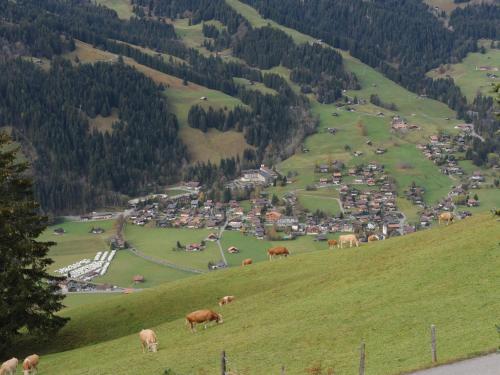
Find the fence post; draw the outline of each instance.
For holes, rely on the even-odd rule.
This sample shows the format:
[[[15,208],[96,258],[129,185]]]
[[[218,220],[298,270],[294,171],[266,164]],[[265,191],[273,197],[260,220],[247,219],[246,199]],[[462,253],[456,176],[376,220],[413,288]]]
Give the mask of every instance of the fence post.
[[[286,375],[285,368],[285,366],[282,366],[281,369],[281,375]]]
[[[431,326],[431,346],[432,358],[432,362],[435,363],[437,362],[437,358],[436,341],[436,327],[433,323]]]
[[[225,351],[222,351],[221,358],[221,375],[226,375],[226,355]]]
[[[359,371],[359,375],[365,375],[365,342],[363,341],[361,342],[360,351],[360,356]]]

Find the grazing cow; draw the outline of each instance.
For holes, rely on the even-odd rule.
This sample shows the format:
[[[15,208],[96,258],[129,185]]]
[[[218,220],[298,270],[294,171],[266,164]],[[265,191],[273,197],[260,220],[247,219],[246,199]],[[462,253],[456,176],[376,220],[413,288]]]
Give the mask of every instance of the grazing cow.
[[[36,354],[32,354],[24,359],[23,364],[23,373],[24,375],[35,374],[37,373],[37,367],[39,363],[40,357]]]
[[[202,310],[195,311],[191,313],[186,316],[186,324],[190,326],[192,332],[196,332],[195,325],[203,322],[206,330],[208,322],[214,321],[219,324],[224,322],[221,315],[211,310],[206,309]]]
[[[454,221],[454,217],[453,213],[449,212],[444,212],[439,215],[438,223],[441,224],[442,221],[446,221],[446,225],[447,225]]]
[[[337,240],[333,239],[329,240],[328,241],[328,245],[330,249],[333,248],[338,245],[338,244]]]
[[[18,359],[14,357],[4,362],[0,367],[0,375],[15,375],[17,369],[18,363]]]
[[[251,264],[253,263],[252,259],[248,258],[246,260],[245,258],[242,262],[242,266],[252,265]]]
[[[338,247],[343,248],[343,244],[348,242],[351,248],[354,242],[357,248],[359,245],[359,241],[356,236],[357,235],[351,234],[347,234],[349,235],[340,235],[339,238],[339,243]]]
[[[233,296],[224,296],[224,297],[220,299],[218,304],[222,307],[223,305],[231,303],[236,298]]]
[[[157,350],[158,342],[157,337],[154,331],[150,329],[144,329],[140,331],[139,335],[143,352],[144,354],[146,350],[148,351],[157,352]]]
[[[291,254],[290,253],[289,251],[286,247],[280,246],[276,246],[278,247],[275,247],[268,249],[269,260],[272,260],[274,256],[282,256],[286,257]]]
[[[368,236],[368,242],[372,242],[380,240],[379,239],[377,235],[371,234],[373,235]]]

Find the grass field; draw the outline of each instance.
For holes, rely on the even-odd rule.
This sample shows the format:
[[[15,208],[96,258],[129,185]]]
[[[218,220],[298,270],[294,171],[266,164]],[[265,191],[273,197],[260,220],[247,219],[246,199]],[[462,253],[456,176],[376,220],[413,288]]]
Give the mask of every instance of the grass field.
[[[26,344],[16,354],[34,351],[43,355],[39,374],[161,374],[168,367],[180,374],[216,374],[221,349],[227,351],[230,369],[242,374],[263,374],[278,373],[281,365],[286,365],[288,374],[306,374],[306,368],[322,363],[323,367],[333,367],[337,375],[353,374],[357,371],[359,342],[364,339],[367,350],[367,373],[374,375],[394,374],[430,365],[429,324],[437,325],[440,363],[495,349],[498,345],[497,323],[500,305],[494,285],[499,283],[500,254],[497,247],[500,237],[500,223],[486,215],[470,218],[458,223],[352,249],[322,251],[301,255],[293,254],[289,259],[255,264],[249,267],[231,269],[173,282],[148,291],[115,297],[105,302],[77,306],[64,312],[71,320],[58,336],[46,342]],[[217,297],[232,294],[238,298],[234,303],[223,308],[224,324],[190,334],[184,324],[184,317],[187,312],[206,307],[220,310],[216,305]],[[140,349],[137,332],[144,327],[153,327],[158,334],[160,345],[158,353],[143,355]]]
[[[102,302],[107,302],[121,294],[115,293],[73,293],[65,296],[64,303],[67,309],[71,309],[91,304]]]
[[[267,87],[262,83],[258,82],[254,82],[252,85],[249,80],[244,78],[239,78],[237,77],[233,79],[235,82],[244,86],[248,89],[253,90],[259,91],[264,94],[269,94],[276,95],[277,93],[275,90]]]
[[[149,261],[142,259],[128,251],[121,251],[116,254],[116,258],[114,259],[105,275],[94,279],[95,282],[104,283],[108,283],[122,287],[141,288],[147,288],[159,285],[163,283],[188,277],[195,274],[181,271],[153,263]],[[134,284],[132,278],[136,275],[143,275],[145,281],[142,283]]]
[[[253,27],[261,27],[270,26],[279,29],[283,31],[292,37],[295,42],[300,44],[304,43],[308,43],[314,41],[315,39],[298,31],[284,26],[279,24],[274,21],[269,19],[265,19],[252,7],[237,0],[226,0],[226,3],[230,5],[234,9],[248,20]]]
[[[338,201],[339,195],[338,190],[330,188],[323,188],[315,191],[311,191],[301,190],[296,192],[297,197],[300,204],[303,208],[307,209],[311,212],[318,210],[322,211],[330,215],[335,215],[341,212]]]
[[[51,247],[49,255],[55,262],[50,268],[52,271],[63,266],[68,265],[85,258],[93,259],[98,251],[107,250],[109,247],[107,240],[113,233],[113,220],[102,220],[104,221],[82,222],[71,222],[67,221],[57,225],[49,227],[40,237],[40,241],[54,241],[58,245]],[[106,230],[104,233],[99,235],[89,233],[92,227],[100,227]],[[63,228],[67,232],[62,235],[55,235],[53,232],[55,228]]]
[[[104,117],[100,115],[98,115],[94,118],[89,118],[89,124],[92,129],[95,129],[102,133],[106,132],[112,132],[112,125],[119,120],[119,115],[118,110],[114,108],[111,112],[111,116]]]
[[[211,230],[203,229],[198,230],[192,229],[171,229],[142,227],[127,225],[125,232],[126,239],[136,248],[142,252],[160,259],[165,259],[173,263],[205,271],[209,261],[219,261],[221,258],[220,251],[214,242],[207,241],[205,250],[198,252],[174,251],[171,248],[175,248],[178,240],[184,246],[191,243],[199,243],[207,237]]]
[[[126,20],[130,19],[133,16],[132,5],[129,0],[96,0],[95,2],[100,5],[102,5],[114,10],[117,14],[119,18]]]
[[[436,6],[450,14],[455,8],[460,7],[462,8],[468,5],[473,4],[477,4],[490,2],[494,2],[494,0],[471,0],[468,2],[466,2],[458,4],[453,0],[424,0],[426,1],[424,2],[433,7]]]
[[[500,50],[489,48],[489,42],[482,43],[488,51],[484,54],[479,53],[469,53],[465,59],[460,63],[451,65],[446,65],[441,71],[439,67],[429,72],[428,75],[433,78],[443,78],[450,75],[466,96],[469,102],[472,102],[478,93],[485,95],[492,95],[492,83],[500,83],[499,77],[495,79],[487,77],[487,73],[491,73],[500,76]],[[481,66],[489,66],[498,70],[496,71],[482,71],[475,69]]]

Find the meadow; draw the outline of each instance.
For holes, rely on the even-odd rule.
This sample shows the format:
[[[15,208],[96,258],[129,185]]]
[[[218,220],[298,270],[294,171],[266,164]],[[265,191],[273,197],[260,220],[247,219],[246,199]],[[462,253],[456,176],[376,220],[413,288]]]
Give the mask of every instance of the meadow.
[[[221,259],[220,250],[214,242],[206,241],[206,247],[203,251],[197,252],[187,252],[183,250],[174,250],[178,241],[184,246],[191,243],[199,243],[205,239],[210,232],[217,232],[206,229],[180,229],[168,228],[140,227],[131,225],[127,225],[125,232],[125,236],[128,242],[140,251],[155,258],[164,259],[175,264],[196,269],[203,271],[207,270],[208,261],[216,262]]]
[[[500,254],[497,249],[500,238],[500,223],[488,215],[479,215],[456,223],[389,240],[364,245],[355,249],[318,250],[307,254],[293,254],[290,258],[230,269],[172,282],[147,291],[114,297],[105,302],[87,304],[66,309],[63,314],[72,318],[67,326],[54,338],[45,342],[27,342],[17,353],[35,351],[43,355],[39,375],[63,373],[69,375],[85,373],[114,374],[163,373],[167,367],[180,374],[211,374],[217,371],[221,349],[226,349],[229,359],[229,368],[239,374],[258,374],[277,373],[281,365],[286,365],[288,375],[307,374],[306,369],[320,364],[325,368],[333,367],[337,375],[354,374],[358,367],[358,348],[361,341],[365,340],[367,353],[367,373],[374,375],[395,374],[431,365],[429,342],[429,325],[436,324],[438,334],[438,358],[441,363],[494,350],[498,347],[497,323],[500,304],[493,286],[499,283]],[[184,314],[200,308],[212,308],[224,314],[224,323],[192,334],[184,326]],[[136,332],[150,326],[157,332],[160,344],[158,353],[142,354]],[[216,306],[217,297],[233,294],[238,300],[222,309]]]
[[[499,83],[500,79],[487,77],[487,73],[491,74],[500,75],[500,50],[496,49],[490,49],[488,40],[482,43],[486,50],[486,54],[478,53],[469,53],[463,61],[457,64],[449,64],[441,68],[437,68],[427,73],[427,75],[433,78],[444,78],[448,76],[452,77],[454,81],[460,88],[467,98],[469,102],[472,102],[478,93],[492,96],[492,84]],[[487,66],[498,69],[495,71],[485,71],[477,70],[476,67]]]
[[[50,248],[49,257],[54,260],[54,264],[50,266],[50,270],[54,271],[60,267],[68,265],[85,258],[93,259],[97,252],[109,249],[108,238],[113,235],[113,220],[101,220],[103,221],[81,222],[66,221],[56,225],[48,227],[39,238],[40,241],[51,241],[56,242],[56,245]],[[101,234],[93,234],[89,232],[93,227],[100,227],[106,231]],[[63,228],[66,232],[61,235],[54,234],[55,228]]]
[[[115,11],[120,19],[128,20],[133,16],[132,5],[129,0],[96,0],[96,3],[100,5],[105,6]]]

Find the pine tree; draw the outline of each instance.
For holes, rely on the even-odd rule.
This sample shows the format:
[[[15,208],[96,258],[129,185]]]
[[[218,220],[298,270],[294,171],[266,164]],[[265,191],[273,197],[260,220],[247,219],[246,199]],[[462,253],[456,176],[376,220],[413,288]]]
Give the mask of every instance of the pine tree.
[[[34,201],[31,181],[25,174],[28,167],[26,163],[17,163],[16,158],[17,149],[9,147],[10,141],[6,133],[0,133],[0,290],[2,291],[0,301],[0,355],[5,352],[14,337],[22,329],[26,329],[28,333],[45,335],[55,332],[65,324],[68,319],[55,315],[63,306],[61,302],[64,296],[55,293],[58,289],[56,283],[60,278],[52,276],[47,272],[47,267],[54,262],[46,256],[53,242],[41,242],[37,239],[47,226],[47,218],[39,216],[38,211],[39,205]]]

